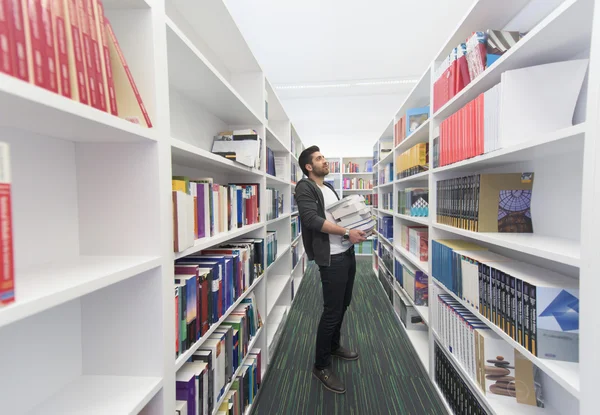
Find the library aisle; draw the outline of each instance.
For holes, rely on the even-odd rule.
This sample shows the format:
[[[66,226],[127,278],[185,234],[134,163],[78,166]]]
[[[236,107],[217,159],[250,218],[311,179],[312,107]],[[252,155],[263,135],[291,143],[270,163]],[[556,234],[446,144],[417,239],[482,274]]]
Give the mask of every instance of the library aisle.
[[[347,312],[342,331],[342,343],[360,354],[359,360],[352,362],[333,359],[334,370],[346,384],[347,392],[341,395],[334,394],[325,390],[311,372],[314,356],[314,336],[322,308],[322,298],[318,267],[311,262],[307,270],[289,313],[281,340],[270,365],[268,374],[262,385],[253,411],[253,415],[282,414],[326,414],[330,415],[353,414],[441,414],[446,413],[442,402],[404,331],[399,325],[391,305],[382,294],[382,289],[372,270],[372,259],[357,257],[357,271],[352,303]]]

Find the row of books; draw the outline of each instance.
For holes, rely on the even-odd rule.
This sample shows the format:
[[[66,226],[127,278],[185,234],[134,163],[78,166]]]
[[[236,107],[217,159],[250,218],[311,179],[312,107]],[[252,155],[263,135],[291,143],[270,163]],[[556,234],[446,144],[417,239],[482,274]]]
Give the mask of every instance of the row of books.
[[[437,342],[434,342],[434,379],[452,412],[456,414],[487,415],[488,411],[481,404],[474,393],[464,381],[460,372],[453,364]]]
[[[365,205],[363,196],[358,195],[350,195],[327,207],[327,211],[331,213],[335,220],[337,225],[351,230],[355,229],[363,231],[368,236],[372,233],[376,226],[376,223],[372,216],[371,209]],[[347,241],[344,241],[344,244],[351,244]]]
[[[394,275],[397,283],[401,286],[416,306],[428,306],[428,292],[429,278],[427,274],[420,270],[417,270],[411,263],[397,259],[396,257],[395,264]]]
[[[373,252],[373,243],[370,239],[366,241],[360,242],[354,245],[356,255],[357,254],[372,254]]]
[[[344,177],[342,180],[342,187],[344,190],[363,189],[373,189],[373,180],[360,178],[354,178]]]
[[[390,270],[387,269],[385,265],[377,267],[378,278],[383,288],[387,298],[392,305],[394,302],[394,292],[395,294],[394,285],[394,279],[392,275]]]
[[[472,231],[481,232],[533,233],[531,203],[534,173],[525,173],[487,174],[477,174],[440,181],[436,182],[437,212],[437,222],[443,224]]]
[[[291,221],[291,239],[294,240],[299,236],[301,232],[300,217],[296,215],[297,216],[292,216]]]
[[[434,111],[437,111],[496,61],[501,56],[521,39],[521,34],[516,31],[488,30],[473,33],[467,41],[458,45],[451,52],[434,71],[434,82],[433,91]]]
[[[151,121],[109,20],[105,17],[103,2],[99,0],[31,0],[27,1],[5,0],[0,3],[0,71],[24,81],[138,124],[152,128]]]
[[[242,130],[234,130],[221,132],[213,138],[212,153],[219,155],[231,160],[252,168],[261,169],[262,163],[261,157],[262,139],[256,131],[252,129],[246,129]]]
[[[329,166],[329,172],[334,174],[338,174],[341,173],[341,167],[342,163],[338,161],[330,161],[328,162]]]
[[[294,245],[293,243],[291,247],[292,259],[292,269],[295,269],[296,265],[297,265],[300,258],[300,249],[299,247],[301,242],[297,241]]]
[[[268,221],[280,217],[284,212],[284,192],[280,190],[273,188],[266,187],[266,196],[267,202],[266,211],[266,220]]]
[[[393,230],[394,218],[391,216],[383,216],[378,219],[378,232],[385,238],[391,242],[393,241]]]
[[[294,192],[293,191],[290,197],[291,197],[291,212],[293,213],[298,211],[298,207],[294,196]]]
[[[428,120],[430,116],[430,109],[429,105],[424,107],[408,109],[404,115],[394,124],[394,147],[398,146],[402,142]]]
[[[484,394],[496,395],[496,399],[503,401],[515,401],[520,404],[540,407],[544,407],[542,384],[539,369],[530,361],[483,323],[472,313],[449,295],[441,294],[434,287],[433,291],[437,302],[435,309],[434,327],[440,339],[441,345],[455,357],[465,372],[474,382]]]
[[[381,209],[388,210],[388,211],[393,212],[393,192],[383,192],[385,193],[381,193]]]
[[[460,298],[478,314],[494,324],[535,356],[548,359],[575,362],[579,361],[579,288],[578,281],[561,274],[536,266],[504,257],[475,244],[460,240],[432,240],[432,274],[437,280]]]
[[[179,259],[175,262],[175,299],[177,320],[176,329],[176,357],[185,352],[225,315],[229,309],[249,288],[263,272],[263,263],[267,246],[267,241],[262,239],[240,239],[203,251],[199,254],[189,256]]]
[[[360,165],[359,163],[351,162],[347,162],[349,163],[341,164],[341,173],[360,173]],[[369,160],[365,162],[363,172],[368,173],[373,171],[373,164],[371,160]]]
[[[266,259],[267,267],[271,265],[274,262],[278,255],[277,231],[269,230],[267,232],[267,236],[265,240],[266,246]]]
[[[419,143],[397,156],[396,161],[396,178],[399,179],[415,175],[427,171],[429,168],[429,143]]]
[[[203,178],[193,179],[183,176],[173,176],[172,181],[172,188],[174,235],[174,252],[180,252],[194,245],[196,239],[207,238],[225,232],[260,222],[259,183],[246,183],[222,185],[214,183],[212,178]]]
[[[429,193],[428,188],[406,188],[398,191],[398,213],[401,214],[416,217],[428,217],[428,199]]]
[[[428,234],[429,228],[426,226],[410,226],[402,223],[400,231],[400,237],[399,246],[400,246],[408,251],[417,258],[420,262],[427,262],[429,257],[428,252]]]
[[[378,194],[365,194],[363,196],[365,200],[365,204],[368,206],[375,206],[376,203],[375,202],[377,199]]]
[[[246,322],[244,310],[240,308],[239,319],[231,322],[224,322],[191,357],[190,361],[185,363],[176,375],[176,413],[183,415],[195,415],[230,414],[242,415],[249,406],[253,403],[261,384],[262,366],[262,353],[260,348],[248,349],[249,339],[241,340],[241,333],[252,338],[256,335],[257,328]],[[225,390],[228,385],[231,385],[226,395]],[[254,333],[249,335],[248,328]]]
[[[9,305],[15,301],[15,272],[14,253],[13,230],[12,203],[12,182],[10,162],[11,161],[9,144],[4,142],[0,142],[0,215],[3,219],[0,222],[0,238],[2,249],[2,266],[0,269],[0,308]]]
[[[290,173],[291,171],[291,182],[295,184],[296,183],[303,177],[303,173],[295,160],[291,160]]]
[[[393,247],[386,244],[379,244],[378,249],[378,253],[383,265],[391,275],[393,272],[394,268],[394,252]]]
[[[272,176],[279,177],[277,178],[285,179],[286,175],[285,167],[286,165],[286,157],[280,156],[276,156],[274,152],[268,147],[266,147],[266,155],[267,153],[266,162],[266,173]]]
[[[394,181],[394,174],[393,163],[389,163],[385,164],[381,170],[380,168],[379,174],[378,185],[383,185]]]

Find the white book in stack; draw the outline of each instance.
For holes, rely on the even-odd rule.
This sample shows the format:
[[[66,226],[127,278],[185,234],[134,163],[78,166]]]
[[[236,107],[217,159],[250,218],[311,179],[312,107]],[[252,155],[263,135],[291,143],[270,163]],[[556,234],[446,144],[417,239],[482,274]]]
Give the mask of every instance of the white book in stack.
[[[346,197],[335,203],[327,207],[327,211],[331,213],[338,225],[350,229],[357,229],[366,232],[369,236],[377,224],[374,219],[373,221],[370,209],[365,203],[364,197],[360,195],[352,195]]]

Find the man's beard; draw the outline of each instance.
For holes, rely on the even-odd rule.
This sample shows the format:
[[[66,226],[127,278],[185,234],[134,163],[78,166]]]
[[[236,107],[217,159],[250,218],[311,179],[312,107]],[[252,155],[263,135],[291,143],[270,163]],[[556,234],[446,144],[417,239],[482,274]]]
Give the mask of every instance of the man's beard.
[[[313,170],[313,174],[317,177],[324,177],[328,175],[329,173],[329,168],[323,168],[321,169],[317,169]]]

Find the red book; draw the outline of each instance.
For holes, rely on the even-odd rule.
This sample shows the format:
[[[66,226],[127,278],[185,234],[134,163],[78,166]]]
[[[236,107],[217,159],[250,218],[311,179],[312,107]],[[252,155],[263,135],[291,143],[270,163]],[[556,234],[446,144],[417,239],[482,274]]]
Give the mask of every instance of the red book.
[[[87,13],[89,26],[89,33],[92,50],[93,67],[95,72],[96,88],[98,99],[98,108],[103,111],[107,111],[107,105],[103,71],[102,59],[101,55],[98,30],[96,12],[93,0],[85,0],[85,8]]]
[[[9,146],[7,143],[0,143],[0,246],[2,258],[2,265],[0,269],[0,306],[7,305],[15,301],[14,266],[13,236],[11,188],[11,176]]]
[[[42,28],[41,15],[42,17],[41,6],[41,0],[24,0],[23,9],[27,56],[27,60],[29,64],[30,82],[37,86],[46,88],[46,74],[44,62],[45,42]]]
[[[25,26],[22,4],[21,0],[2,0],[5,1],[10,43],[10,49],[13,71],[13,75],[22,80],[29,82],[29,64],[28,59]]]
[[[76,0],[78,15],[78,19],[81,32],[83,57],[84,59],[87,85],[89,89],[89,95],[90,105],[95,108],[100,109],[99,99],[97,87],[96,74],[94,63],[94,58],[93,47],[91,37],[91,23],[90,23],[87,11],[87,0]]]
[[[71,98],[71,85],[68,50],[67,31],[67,26],[65,16],[65,4],[63,0],[52,0],[52,11],[54,34],[54,41],[55,57],[57,69],[57,74],[59,93],[64,96]]]
[[[0,0],[0,71],[12,76],[14,73],[11,51],[14,47],[10,38],[9,19],[11,19],[9,12],[8,0]]]
[[[41,0],[40,6],[41,8],[41,27],[43,32],[44,48],[43,57],[44,59],[46,88],[53,92],[58,93],[59,91],[57,76],[57,68],[55,48],[52,9],[51,0]]]
[[[78,15],[78,6],[76,0],[64,0],[64,9],[66,24],[67,47],[70,75],[70,87],[72,98],[84,104],[89,105],[89,94],[87,81],[87,77],[85,69],[85,59],[83,51],[82,38]]]
[[[101,52],[103,75],[105,86],[107,102],[107,107],[112,115],[118,116],[117,104],[114,81],[111,65],[111,62],[108,36],[105,23],[104,8],[101,0],[94,0],[94,4],[96,8],[97,27],[98,31],[99,43],[101,47]]]

